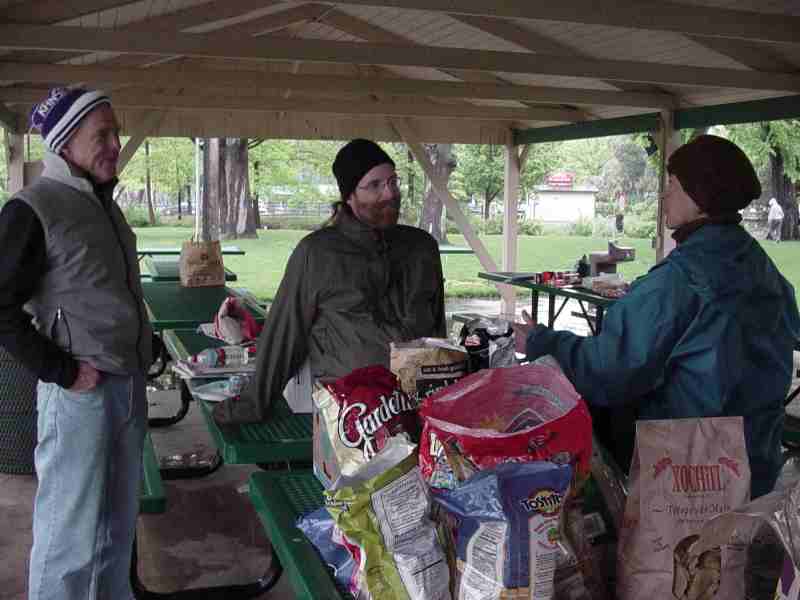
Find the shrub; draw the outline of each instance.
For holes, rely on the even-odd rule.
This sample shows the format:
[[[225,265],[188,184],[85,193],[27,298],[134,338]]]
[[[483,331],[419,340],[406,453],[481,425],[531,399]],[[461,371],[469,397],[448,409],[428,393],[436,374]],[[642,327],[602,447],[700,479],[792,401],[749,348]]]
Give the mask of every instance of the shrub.
[[[542,236],[556,236],[571,235],[571,226],[563,224],[542,224]]]
[[[518,228],[519,235],[538,236],[543,235],[544,227],[540,220],[526,220],[519,221]]]
[[[503,220],[502,216],[496,216],[484,221],[483,220],[481,232],[487,235],[495,235],[502,234],[503,230]]]
[[[600,216],[594,218],[594,236],[599,238],[612,239],[617,236],[616,226],[613,217],[611,218]]]
[[[624,231],[626,236],[633,238],[638,238],[647,239],[655,237],[656,233],[656,220],[634,214],[630,214],[625,216],[624,225]]]
[[[318,217],[270,217],[266,218],[262,216],[261,221],[262,227],[266,229],[275,229],[296,230],[313,231],[319,228],[326,219]]]
[[[129,206],[122,211],[130,227],[134,228],[137,227],[147,227],[151,226],[149,218],[148,210],[145,208],[137,206]],[[156,226],[160,223],[156,214]]]
[[[581,216],[578,220],[569,226],[569,234],[574,236],[591,237],[594,232],[594,225],[593,220],[586,217]]]

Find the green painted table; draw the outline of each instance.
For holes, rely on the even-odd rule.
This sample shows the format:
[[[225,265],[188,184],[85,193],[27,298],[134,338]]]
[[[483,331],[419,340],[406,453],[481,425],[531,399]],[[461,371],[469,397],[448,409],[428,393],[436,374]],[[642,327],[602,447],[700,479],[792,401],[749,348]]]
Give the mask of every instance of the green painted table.
[[[181,252],[181,247],[143,247],[141,248],[137,248],[137,253],[140,261],[145,256],[180,256]],[[224,255],[246,255],[245,251],[237,246],[221,246],[221,253]]]
[[[474,252],[471,248],[467,247],[458,246],[450,245],[439,245],[439,250],[440,254],[445,255],[465,255],[474,254]]]
[[[347,591],[337,586],[330,572],[306,537],[296,526],[297,518],[324,505],[322,487],[311,471],[301,471],[252,473],[249,480],[250,496],[275,552],[278,556],[298,600],[348,600],[353,598]]]
[[[534,283],[530,280],[519,278],[519,274],[507,272],[478,272],[479,278],[531,290],[531,316],[535,322],[539,322],[538,317],[538,306],[539,294],[545,294],[548,298],[548,326],[552,327],[555,321],[561,313],[568,300],[572,299],[577,301],[581,310],[580,316],[585,318],[593,335],[601,332],[604,310],[616,300],[602,296],[585,289],[573,286],[558,287]],[[586,307],[595,306],[595,315],[590,314]],[[560,305],[556,311],[556,298],[563,299]]]
[[[142,278],[154,282],[178,282],[180,278],[179,273],[179,262],[172,259],[160,259],[147,256],[143,262],[146,271],[142,272]],[[237,281],[237,275],[232,271],[225,267],[225,281]]]
[[[214,420],[212,414],[214,403],[200,400],[198,402],[209,430],[224,462],[230,464],[291,464],[310,463],[312,459],[312,440],[313,428],[311,414],[293,414],[284,401],[274,407],[275,416],[265,423],[220,428]],[[193,330],[180,329],[164,330],[161,336],[171,357],[176,360],[185,360],[190,356],[206,348],[223,345],[222,341],[210,338]],[[187,379],[186,389],[190,395],[196,382]],[[196,383],[206,383],[211,379],[198,379]]]
[[[175,328],[196,328],[202,323],[212,322],[223,301],[229,296],[236,296],[259,322],[263,322],[266,316],[266,310],[256,302],[252,296],[237,289],[224,286],[185,288],[177,282],[163,282],[143,281],[142,285],[148,317],[154,330],[158,331]]]

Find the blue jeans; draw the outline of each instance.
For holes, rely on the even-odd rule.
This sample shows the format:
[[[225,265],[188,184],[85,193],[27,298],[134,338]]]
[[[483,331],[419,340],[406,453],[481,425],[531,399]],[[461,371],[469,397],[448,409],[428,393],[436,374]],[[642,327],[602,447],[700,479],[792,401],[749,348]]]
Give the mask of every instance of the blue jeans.
[[[51,383],[39,382],[37,390],[38,426],[38,444],[34,453],[39,486],[35,498],[33,525],[33,546],[30,559],[29,600],[129,600],[133,598],[129,580],[130,560],[138,513],[142,468],[142,454],[147,416],[144,376],[117,376],[105,374],[96,389],[81,393],[71,392]]]

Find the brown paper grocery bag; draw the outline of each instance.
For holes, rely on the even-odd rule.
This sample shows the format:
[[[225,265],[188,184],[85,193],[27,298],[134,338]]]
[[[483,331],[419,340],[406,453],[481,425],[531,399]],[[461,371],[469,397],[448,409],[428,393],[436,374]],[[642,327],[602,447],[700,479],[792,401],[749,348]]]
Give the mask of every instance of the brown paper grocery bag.
[[[198,287],[221,286],[225,283],[224,265],[219,241],[198,242],[191,240],[183,242],[180,256],[179,267],[180,284],[185,287]]]

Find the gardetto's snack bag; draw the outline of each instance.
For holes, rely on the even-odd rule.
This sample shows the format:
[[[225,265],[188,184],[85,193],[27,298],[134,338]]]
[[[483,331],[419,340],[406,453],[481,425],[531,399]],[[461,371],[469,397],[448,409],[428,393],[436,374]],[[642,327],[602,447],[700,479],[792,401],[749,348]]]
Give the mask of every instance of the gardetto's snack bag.
[[[420,426],[417,411],[417,399],[404,393],[400,388],[396,376],[383,366],[371,366],[355,370],[346,376],[326,385],[318,385],[313,395],[314,405],[314,473],[326,489],[335,489],[341,485],[349,485],[348,481],[383,449],[393,436],[401,435],[414,442],[418,441]]]
[[[698,555],[696,548],[703,524],[713,517],[736,508],[749,500],[750,472],[741,416],[709,418],[639,421],[636,427],[636,442],[630,476],[630,490],[620,534],[617,567],[617,595],[620,600],[649,600],[673,598],[679,600],[727,600],[730,596],[720,588],[722,573],[742,568],[745,558],[744,548],[734,545],[711,549]]]

